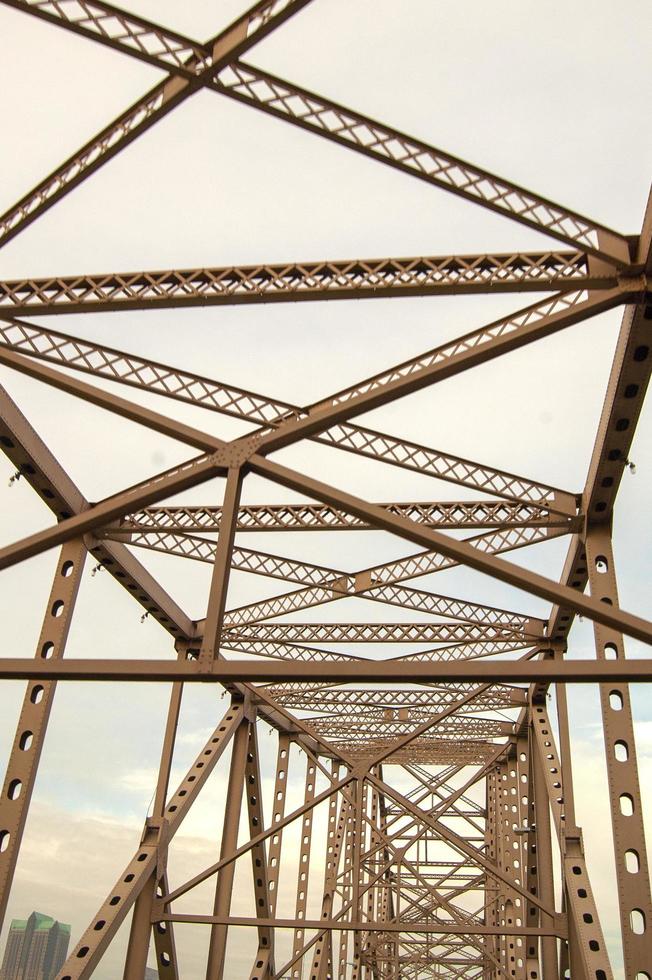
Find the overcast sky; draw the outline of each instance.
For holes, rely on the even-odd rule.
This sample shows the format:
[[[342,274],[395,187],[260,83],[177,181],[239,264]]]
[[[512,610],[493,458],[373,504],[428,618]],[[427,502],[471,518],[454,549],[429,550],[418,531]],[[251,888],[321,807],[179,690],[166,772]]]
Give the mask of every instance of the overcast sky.
[[[317,0],[247,55],[247,60],[506,177],[626,234],[640,230],[651,174],[649,3],[605,0],[445,4],[426,0]],[[548,248],[550,239],[210,92],[195,95],[0,251],[0,279],[26,276],[191,267],[262,261],[421,255]],[[504,296],[406,299],[58,316],[50,326],[303,405],[528,303],[537,297]],[[75,943],[136,844],[154,787],[167,695],[165,685],[66,685],[57,694],[7,919],[38,909],[71,924]],[[362,424],[572,490],[582,490],[622,313],[615,311],[363,417]],[[0,141],[0,212],[161,78],[156,69],[2,6],[0,92],[5,138]],[[3,369],[0,380],[88,498],[93,501],[195,454],[186,447]],[[597,690],[572,688],[570,698],[579,822],[583,824],[592,879],[616,967],[621,970]],[[105,573],[92,576],[87,566],[67,653],[75,657],[173,656],[171,640]],[[652,536],[647,511],[652,484],[652,411],[644,409],[632,452],[637,474],[624,476],[614,531],[621,606],[649,617],[649,558]],[[303,443],[275,458],[373,500],[469,499],[477,493]],[[53,551],[3,573],[0,597],[5,655],[32,656],[56,558]],[[340,535],[243,536],[241,543],[349,570],[416,550],[386,534]],[[173,851],[172,877],[179,881],[216,859],[226,757]],[[200,40],[215,34],[244,8],[235,0],[181,4],[148,0],[129,8]],[[546,617],[544,602],[458,568],[417,582],[420,586]],[[23,480],[8,489],[11,465],[0,459],[0,539],[3,544],[52,523],[50,515]],[[209,568],[140,551],[138,556],[194,619],[205,614]],[[226,706],[216,689],[192,689],[185,698],[174,771],[181,776]],[[243,431],[239,422],[122,389],[121,394],[229,439]],[[652,711],[643,688],[633,690],[641,780],[648,813],[652,802]],[[513,555],[513,560],[558,579],[568,543],[563,538]],[[23,692],[22,684],[0,686],[0,760],[8,755]],[[179,929],[184,980],[201,977],[206,928]],[[229,606],[286,590],[285,585],[234,574]],[[295,496],[250,476],[243,499],[271,503]],[[380,605],[347,599],[346,616],[353,621],[383,618]],[[591,624],[577,623],[571,636],[571,655],[591,656]],[[216,481],[182,497],[185,501],[219,503],[224,487]],[[94,975],[105,980],[120,974],[120,941]],[[338,619],[344,608],[336,603],[295,619]],[[262,738],[267,771],[273,766],[274,739]],[[209,907],[210,888],[186,909]],[[419,618],[393,608],[390,620]],[[631,642],[627,653],[642,656],[644,648]]]

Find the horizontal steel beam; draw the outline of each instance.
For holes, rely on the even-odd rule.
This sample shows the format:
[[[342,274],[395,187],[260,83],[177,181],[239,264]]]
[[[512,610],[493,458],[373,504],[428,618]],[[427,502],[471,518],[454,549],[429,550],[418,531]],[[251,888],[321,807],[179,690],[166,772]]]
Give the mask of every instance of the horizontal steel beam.
[[[505,927],[486,925],[470,922],[466,919],[461,923],[425,922],[416,920],[394,921],[387,920],[354,922],[345,920],[330,920],[273,919],[167,913],[154,915],[152,922],[168,921],[201,924],[225,924],[234,926],[265,927],[284,929],[302,928],[308,930],[343,931],[385,933],[420,933],[434,935],[458,935],[462,932],[466,935],[505,935]],[[509,935],[538,936],[553,935],[564,939],[567,933],[560,916],[557,921],[548,928],[513,926],[509,926]]]
[[[417,662],[369,661],[298,664],[287,662],[217,661],[204,667],[194,661],[179,662],[171,660],[73,659],[40,662],[24,658],[0,658],[0,679],[26,680],[40,678],[62,680],[155,681],[248,682],[286,681],[309,683],[338,683],[361,682],[374,683],[451,682],[476,680],[484,682],[515,683],[544,680],[566,683],[602,683],[615,681],[648,682],[652,680],[652,659],[608,661],[580,660],[550,661],[459,661],[433,664]]]
[[[452,697],[456,692],[449,687],[432,684],[426,689],[410,689],[394,688],[381,690],[364,688],[325,689],[320,692],[318,705],[319,710],[336,709],[339,717],[343,717],[349,708],[356,707],[374,708],[398,712],[402,708],[430,708],[435,699]],[[520,688],[505,687],[499,688],[493,687],[474,703],[473,711],[480,702],[484,706],[503,707],[507,704],[522,705],[527,703],[526,693]],[[279,686],[270,691],[278,703],[293,709],[315,709],[314,693],[292,687],[284,688]]]
[[[520,643],[534,645],[544,641],[543,637],[526,633],[523,629],[509,625],[477,622],[379,623],[268,623],[264,622],[246,626],[228,626],[223,641],[227,646],[230,639],[255,642],[259,640],[271,640],[279,642],[320,643],[408,643],[503,642],[507,644]]]
[[[377,504],[385,509],[424,525],[444,529],[457,529],[550,526],[576,528],[575,519],[563,517],[543,505],[514,501],[479,501],[451,501],[391,502]],[[237,533],[252,532],[372,530],[372,525],[342,511],[327,505],[304,503],[300,504],[260,504],[240,505],[237,518]],[[110,529],[113,536],[124,532],[126,542],[131,531],[172,531],[189,534],[195,533],[218,532],[222,518],[222,507],[177,506],[171,507],[148,508],[127,517],[116,530]]]
[[[105,311],[346,299],[531,291],[557,291],[568,288],[611,289],[617,285],[616,271],[607,269],[596,275],[589,273],[587,258],[583,252],[550,252],[456,255],[433,257],[362,259],[154,271],[114,272],[97,274],[0,281],[0,310],[16,315],[96,312]]]

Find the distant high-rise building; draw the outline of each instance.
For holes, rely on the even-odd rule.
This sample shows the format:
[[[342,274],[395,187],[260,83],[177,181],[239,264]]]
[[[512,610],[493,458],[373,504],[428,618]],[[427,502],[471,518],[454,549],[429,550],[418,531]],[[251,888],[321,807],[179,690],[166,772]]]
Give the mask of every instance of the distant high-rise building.
[[[0,980],[53,980],[66,958],[70,939],[70,926],[38,912],[34,912],[25,920],[12,920],[0,974]]]

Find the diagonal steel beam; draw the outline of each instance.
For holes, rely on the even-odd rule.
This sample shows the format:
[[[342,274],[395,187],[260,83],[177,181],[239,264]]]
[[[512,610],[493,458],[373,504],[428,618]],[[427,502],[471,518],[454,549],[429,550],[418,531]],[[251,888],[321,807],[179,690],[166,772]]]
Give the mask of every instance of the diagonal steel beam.
[[[630,463],[630,456],[639,416],[644,403],[652,369],[652,355],[649,335],[652,306],[648,295],[647,301],[627,306],[624,311],[583,493],[583,511],[591,524],[609,524],[613,517],[614,506],[624,471]],[[575,588],[583,590],[589,578],[584,543],[578,535],[571,543],[561,580]],[[647,204],[637,258],[649,277],[652,273],[652,190]],[[575,618],[571,609],[555,606],[551,618],[554,638],[564,642]]]
[[[23,321],[15,319],[0,323],[0,347],[19,355],[25,355],[194,405],[232,417],[278,428],[287,418],[305,415],[308,410],[203,376]],[[576,503],[574,496],[560,489],[466,459],[448,454],[377,431],[344,423],[316,434],[313,438],[318,442],[459,485],[481,490],[515,502],[543,505],[567,520],[575,513]],[[34,367],[35,376],[62,385],[66,383],[53,374],[37,373]],[[4,363],[28,371],[29,364],[14,357]]]
[[[348,774],[343,778],[333,777],[330,788],[317,796],[311,795],[310,799],[301,807],[275,824],[270,830],[264,831],[251,839],[248,844],[244,844],[235,850],[232,854],[206,869],[165,897],[164,902],[169,903],[216,873],[227,864],[231,863],[247,851],[261,843],[276,831],[280,831],[286,825],[311,810],[322,801],[331,798],[336,791],[344,792],[346,788],[356,777],[355,770],[351,768]],[[454,712],[463,704],[472,702],[485,689],[481,686],[470,689],[458,700],[448,705],[420,728],[424,730],[431,728]],[[401,743],[406,744],[414,738],[414,733],[400,739]],[[268,696],[261,691],[258,691],[263,700],[268,701]],[[305,729],[305,723],[298,722],[300,726]]]
[[[82,514],[88,510],[90,505],[5,390],[0,385],[0,447],[52,512],[58,521],[64,521],[72,514]],[[125,590],[179,642],[189,643],[195,635],[195,624],[124,545],[109,541],[98,542],[90,533],[86,538],[90,551]],[[288,719],[267,702],[260,710],[272,726],[283,729],[289,725]],[[235,681],[233,687],[242,697],[246,692],[244,686]],[[342,653],[339,658],[346,659]]]
[[[495,864],[487,859],[481,851],[465,841],[462,837],[443,825],[440,818],[436,819],[432,818],[424,811],[415,806],[409,799],[377,776],[369,774],[368,779],[381,791],[388,797],[393,799],[406,811],[430,826],[452,847],[464,855],[471,858],[473,862],[483,868],[487,874],[517,892],[522,898],[536,905],[545,911],[551,913],[536,896],[528,894],[522,887],[512,880]]]
[[[243,389],[108,346],[91,342],[75,336],[17,319],[4,319],[0,323],[0,344],[8,349],[78,371],[203,407],[232,417],[254,421],[264,425],[294,409],[289,403],[264,397]]]
[[[85,534],[118,518],[133,508],[157,502],[182,491],[205,482],[215,476],[224,475],[226,467],[208,455],[202,455],[171,469],[89,507],[79,514],[67,518],[55,526],[33,534],[12,545],[0,549],[0,568],[8,567],[64,542],[76,536]]]
[[[583,291],[561,294],[526,308],[382,372],[313,405],[299,418],[288,419],[275,430],[260,437],[259,452],[266,453],[276,451],[352,418],[486,362],[564,329],[626,302],[634,296],[639,299],[644,295],[645,283],[637,280],[618,289],[597,294]]]
[[[232,569],[298,583],[306,588],[228,611],[227,626],[244,625],[291,611],[308,608],[352,595],[356,595],[388,604],[461,620],[526,626],[532,617],[510,611],[394,584],[404,578],[427,574],[453,567],[453,563],[435,555],[410,556],[405,559],[353,573],[315,565],[248,549],[234,548],[232,555]],[[216,546],[213,541],[197,536],[167,532],[139,532],[105,531],[100,535],[103,540],[121,541],[161,553],[213,563]],[[548,540],[549,535],[512,534],[508,531],[466,539],[490,554],[530,545],[539,540]]]
[[[303,419],[287,423],[267,436],[257,437],[255,446],[267,452],[283,447],[328,426],[330,422],[364,410],[469,367],[481,361],[550,333],[622,301],[622,292],[616,292],[582,302],[581,294],[559,297],[543,305],[538,304],[509,319],[500,321],[478,334],[467,335],[445,349],[432,352],[417,361],[407,362],[386,375],[372,379],[354,390],[341,393],[323,407],[318,406]],[[174,493],[204,481],[225,470],[222,458],[217,453],[215,458],[201,457],[91,508],[84,514],[63,521],[58,527],[35,535],[0,550],[0,569],[123,516],[126,512],[157,502]],[[65,376],[12,351],[0,351],[0,360],[22,371],[125,416],[187,441],[226,451],[226,466],[243,461],[238,442],[232,444],[236,460],[229,459],[229,448],[221,441],[93,387]],[[384,518],[380,508],[373,508],[377,526],[385,527],[391,515]],[[437,550],[450,558],[454,553],[442,546],[442,535],[432,532],[440,543]],[[473,352],[479,342],[488,345],[479,357]],[[406,536],[418,543],[434,538]],[[446,356],[455,363],[441,365]],[[396,518],[402,527],[412,524]],[[259,471],[263,459],[257,456]],[[576,609],[580,600],[574,596]]]
[[[235,705],[229,708],[173,795],[168,800],[163,818],[146,822],[140,846],[93,919],[70,954],[58,975],[68,977],[72,980],[85,980],[92,975],[104,951],[157,867],[160,853],[164,851],[188,813],[191,805],[204,786],[210,774],[232,738],[243,714],[242,706]]]
[[[179,440],[201,451],[208,452],[224,448],[226,443],[195,428],[176,421],[167,416],[138,405],[133,402],[72,377],[66,375],[15,351],[0,348],[0,363],[37,380],[103,408],[131,421],[138,422],[168,437]]]
[[[246,51],[307,4],[311,0],[259,0],[249,10],[205,45],[193,44],[183,73],[172,72],[87,143],[0,217],[0,248],[6,244],[60,199],[201,87],[202,83],[211,79],[217,67],[224,67],[233,59]],[[164,62],[164,70],[169,73],[170,65]],[[50,4],[51,13],[57,8]]]
[[[289,592],[267,600],[262,600],[229,611],[229,622],[234,625],[251,623],[354,596],[458,619],[476,620],[485,614],[489,622],[533,623],[532,617],[490,607],[486,607],[402,585],[404,581],[431,574],[455,567],[459,563],[437,552],[428,551],[353,573],[343,573],[327,583]],[[510,529],[476,536],[464,540],[482,553],[497,554],[532,545],[556,535],[547,531],[519,532]]]
[[[188,78],[196,77],[198,65],[210,55],[209,46],[201,44],[174,31],[100,0],[77,0],[73,3],[65,2],[53,3],[49,0],[0,0],[4,5],[34,16],[141,60],[168,73],[173,72]]]
[[[86,510],[90,505],[5,390],[0,385],[0,448],[59,521]],[[192,621],[130,551],[121,543],[110,541],[100,542],[90,537],[87,542],[91,552],[112,577],[121,585],[175,638],[192,636],[195,631]]]
[[[592,620],[614,628],[646,643],[652,643],[652,624],[642,618],[607,605],[589,596],[584,596],[537,573],[521,568],[494,556],[483,554],[465,542],[460,542],[437,531],[417,526],[347,493],[266,459],[256,454],[248,462],[254,472],[286,487],[346,509],[356,515],[373,522],[379,527],[422,546],[459,560],[463,564],[553,603],[560,602],[569,606]]]
[[[400,365],[310,409],[304,417],[286,422],[273,432],[255,437],[244,458],[255,448],[267,453],[290,445],[352,415],[365,411],[540,338],[622,302],[641,287],[638,281],[635,286],[605,293],[597,297],[578,293],[556,297],[499,321],[419,358]],[[219,453],[213,459],[188,464],[182,480],[179,475],[157,484],[156,489],[139,487],[141,497],[135,491],[112,498],[112,507],[105,502],[93,508],[83,516],[69,519],[56,528],[17,543],[0,551],[0,569],[122,516],[129,511],[157,502],[166,496],[209,478],[225,468]],[[55,371],[13,351],[0,350],[0,360],[23,372],[116,412],[186,441],[226,451],[227,465],[241,465],[247,445],[238,440],[226,446],[219,440]]]
[[[522,476],[449,454],[391,435],[347,422],[339,422],[312,436],[314,441],[362,456],[458,485],[482,491],[515,502],[544,505],[552,512],[568,519],[576,513],[575,495],[547,484],[534,481]],[[444,361],[457,353],[451,346],[445,345],[433,352],[436,360]],[[481,330],[468,338],[481,346],[485,340]],[[412,370],[419,371],[420,365],[413,361]]]
[[[215,75],[219,91],[230,97],[422,180],[446,190],[552,237],[620,265],[629,263],[629,249],[626,237],[456,157],[250,65],[237,61]]]
[[[336,780],[326,789],[312,797],[308,801],[285,816],[273,827],[259,833],[234,851],[173,890],[163,899],[167,905],[196,886],[216,874],[224,867],[232,863],[244,854],[263,843],[274,834],[282,830],[291,823],[300,818],[309,811],[314,809],[334,795],[341,792],[355,777],[350,771],[347,775]]]
[[[213,71],[206,71],[206,46],[122,11],[115,18],[115,9],[108,4],[86,0],[69,10],[62,4],[46,4],[41,0],[2,0],[13,6],[153,64],[182,78],[193,78],[221,93],[430,183],[576,247],[620,265],[629,264],[629,250],[627,238],[570,210],[458,158],[261,70],[237,60],[252,42],[231,53],[231,58],[212,64]]]

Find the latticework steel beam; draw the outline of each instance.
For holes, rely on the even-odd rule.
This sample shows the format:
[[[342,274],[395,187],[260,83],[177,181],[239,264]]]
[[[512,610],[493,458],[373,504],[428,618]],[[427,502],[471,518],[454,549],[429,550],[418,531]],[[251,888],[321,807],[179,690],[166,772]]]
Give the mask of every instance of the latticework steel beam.
[[[0,678],[27,682],[0,800],[0,921],[8,910],[58,682],[160,683],[171,686],[157,780],[140,842],[106,898],[53,972],[58,980],[81,980],[104,968],[121,925],[129,921],[124,980],[144,980],[151,949],[160,980],[186,980],[184,931],[190,922],[206,930],[205,980],[445,980],[614,979],[612,929],[604,926],[576,813],[567,684],[598,685],[625,980],[650,980],[652,907],[631,683],[652,682],[652,657],[626,658],[625,637],[652,644],[652,622],[619,606],[612,530],[619,489],[650,377],[652,205],[637,236],[624,234],[454,155],[241,61],[246,52],[308,5],[310,0],[261,0],[204,44],[100,0],[1,0],[9,7],[164,72],[155,86],[0,216],[0,249],[138,138],[200,91],[237,102],[253,126],[258,118],[248,107],[440,189],[559,243],[526,250],[316,261],[298,260],[114,273],[3,274],[0,284],[0,368],[82,409],[89,404],[121,422],[186,447],[174,465],[91,503],[5,390],[0,388],[0,445],[15,472],[45,503],[55,523],[2,544],[0,569],[8,569],[60,547],[36,649],[3,651]],[[108,317],[76,317],[94,340],[21,318],[152,310],[178,308],[363,299],[393,298],[436,304],[438,296],[532,292],[529,303],[458,336],[433,330],[427,350],[380,369],[363,361],[357,379],[309,404],[265,394],[148,355],[164,348],[138,337],[139,354],[106,345]],[[411,396],[521,351],[535,360],[544,340],[576,330],[590,340],[594,318],[623,306],[624,316],[583,492],[558,487],[549,453],[538,468],[546,480],[425,445],[409,432]],[[94,651],[92,627],[83,656],[64,656],[87,553],[166,631],[155,657],[124,644],[116,622],[114,656]],[[219,766],[227,789],[218,795],[219,850],[198,869],[167,861],[179,828]],[[218,685],[231,699],[221,717],[210,708],[210,733],[175,791],[170,793],[184,687]],[[192,619],[133,552],[156,566],[211,579]],[[586,616],[594,626],[595,657],[571,655],[574,616]],[[547,544],[568,534],[571,546],[560,579],[541,558]],[[366,426],[368,412],[399,409],[405,437]],[[346,467],[354,457],[378,474],[371,503]],[[254,535],[281,531],[288,553],[271,553]],[[389,471],[411,487],[398,502],[380,481]],[[89,451],[73,422],[60,434],[61,444]],[[273,505],[256,501],[261,481],[281,489]],[[437,500],[439,481],[460,487],[460,500]],[[288,344],[281,352],[300,373],[306,358]],[[239,438],[216,436],[212,424],[234,426]],[[182,362],[189,345],[180,330],[174,344]],[[249,368],[261,358],[237,339]],[[271,756],[260,736],[266,726],[275,734]],[[365,531],[341,538],[300,532]],[[419,502],[418,478],[435,488]],[[545,698],[552,684],[556,693],[554,719]],[[199,886],[211,889],[209,904],[198,902]],[[311,465],[301,463],[303,443],[310,443]],[[402,323],[385,317],[389,335]],[[544,613],[528,614],[530,597]]]

